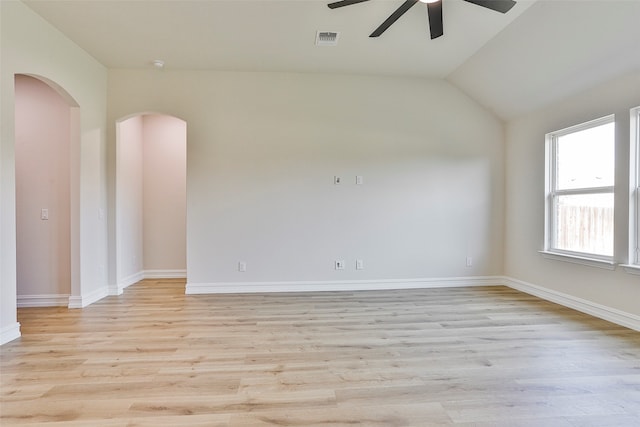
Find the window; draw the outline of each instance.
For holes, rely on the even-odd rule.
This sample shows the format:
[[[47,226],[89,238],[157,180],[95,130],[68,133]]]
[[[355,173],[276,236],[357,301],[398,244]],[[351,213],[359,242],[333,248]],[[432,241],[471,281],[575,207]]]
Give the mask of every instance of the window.
[[[630,217],[629,228],[630,232],[629,239],[629,264],[640,267],[640,106],[631,110],[631,143],[630,158],[631,162],[630,167]]]
[[[579,258],[586,258],[612,262],[614,243],[614,194],[615,160],[615,124],[613,115],[548,134],[546,150],[547,170],[546,183],[545,252]]]

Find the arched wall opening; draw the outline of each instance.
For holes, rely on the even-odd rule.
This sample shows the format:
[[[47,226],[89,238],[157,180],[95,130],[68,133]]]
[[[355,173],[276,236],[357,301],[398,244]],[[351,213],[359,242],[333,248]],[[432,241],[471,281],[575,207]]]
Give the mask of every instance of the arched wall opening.
[[[109,290],[112,295],[120,294],[127,286],[145,278],[186,278],[186,159],[187,125],[185,121],[172,116],[154,113],[142,113],[119,120],[116,124],[116,190],[115,199],[116,287]]]
[[[80,111],[76,102],[63,88],[43,77],[21,74],[15,74],[15,149],[16,183],[16,289],[18,307],[68,306],[70,297],[80,289],[79,280],[79,187]]]

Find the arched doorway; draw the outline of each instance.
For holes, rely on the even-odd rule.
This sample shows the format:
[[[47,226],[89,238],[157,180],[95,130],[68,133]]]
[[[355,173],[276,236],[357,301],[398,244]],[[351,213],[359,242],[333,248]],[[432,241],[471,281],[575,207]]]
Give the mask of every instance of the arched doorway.
[[[74,289],[79,289],[79,212],[77,208],[79,200],[79,160],[80,123],[78,105],[66,91],[51,81],[38,76],[16,74],[15,79],[15,148],[16,182],[16,267],[17,307],[67,306]]]
[[[116,123],[116,196],[115,211],[116,265],[116,286],[110,289],[110,294],[119,295],[124,288],[144,278],[169,278],[186,277],[186,154],[187,126],[185,121],[172,116],[153,113],[144,113],[124,118]]]

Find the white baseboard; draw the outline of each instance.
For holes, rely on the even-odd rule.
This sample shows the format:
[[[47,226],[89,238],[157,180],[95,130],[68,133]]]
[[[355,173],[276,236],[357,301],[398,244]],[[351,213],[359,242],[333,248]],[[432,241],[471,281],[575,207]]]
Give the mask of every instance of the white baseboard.
[[[109,287],[103,287],[92,292],[87,295],[79,296],[70,296],[68,302],[68,308],[72,309],[76,309],[83,308],[98,301],[103,298],[109,295]]]
[[[117,284],[110,284],[108,287],[108,295],[113,296],[117,296],[122,294],[124,288],[122,288]]]
[[[502,277],[502,284],[509,287],[523,292],[576,310],[608,321],[634,330],[640,331],[640,316],[629,313],[586,300],[570,295],[519,280],[508,277]]]
[[[144,271],[140,271],[124,278],[119,281],[118,286],[121,290],[122,289],[126,288],[144,279],[145,278],[144,273]]]
[[[122,279],[116,284],[109,286],[109,295],[121,295],[124,289],[144,279],[163,279],[186,278],[186,270],[143,270]]]
[[[170,279],[187,278],[186,270],[146,270],[142,273],[144,273],[144,279]]]
[[[483,286],[502,285],[501,277],[482,276],[479,277],[429,278],[414,279],[380,280],[323,281],[257,282],[230,282],[208,283],[187,283],[185,294],[191,294],[240,293],[295,292],[342,291],[375,290],[406,289],[452,287]]]
[[[2,345],[18,338],[21,336],[20,327],[20,322],[16,322],[12,324],[4,327],[0,329],[0,345]]]
[[[386,280],[322,281],[290,282],[230,282],[208,283],[187,283],[185,293],[190,295],[201,294],[232,293],[302,292],[319,291],[344,291],[427,288],[479,286],[488,286],[503,285],[520,291],[611,322],[640,332],[640,316],[629,313],[543,287],[505,276],[481,276],[475,277],[441,278]]]
[[[109,286],[108,291],[109,295],[117,296],[122,294],[124,289],[144,279],[145,275],[144,271],[140,271],[124,278],[119,280],[117,284]]]
[[[67,306],[69,301],[69,294],[58,295],[54,294],[47,294],[43,295],[17,295],[17,308],[38,307],[44,307]]]

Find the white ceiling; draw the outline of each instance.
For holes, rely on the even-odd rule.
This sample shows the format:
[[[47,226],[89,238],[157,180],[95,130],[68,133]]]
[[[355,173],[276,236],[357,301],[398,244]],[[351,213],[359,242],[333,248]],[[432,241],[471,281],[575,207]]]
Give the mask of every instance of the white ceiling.
[[[513,118],[621,75],[633,72],[640,73],[640,0],[597,0],[593,1],[575,0],[540,0],[484,46],[479,52],[448,76],[448,80],[503,118]],[[637,93],[640,101],[640,87],[628,89]]]
[[[326,6],[331,0],[91,0],[79,1],[57,0],[23,0],[26,4],[93,56],[108,68],[148,68],[154,59],[164,59],[167,69],[195,69],[366,74],[437,78],[445,78],[503,118],[510,118],[598,82],[640,67],[640,0],[521,0],[505,15],[460,0],[443,0],[444,36],[430,41],[425,6],[419,2],[379,38],[368,38],[369,34],[401,4],[403,0],[376,0],[332,10]],[[318,31],[340,31],[338,47],[320,47],[313,45]]]

